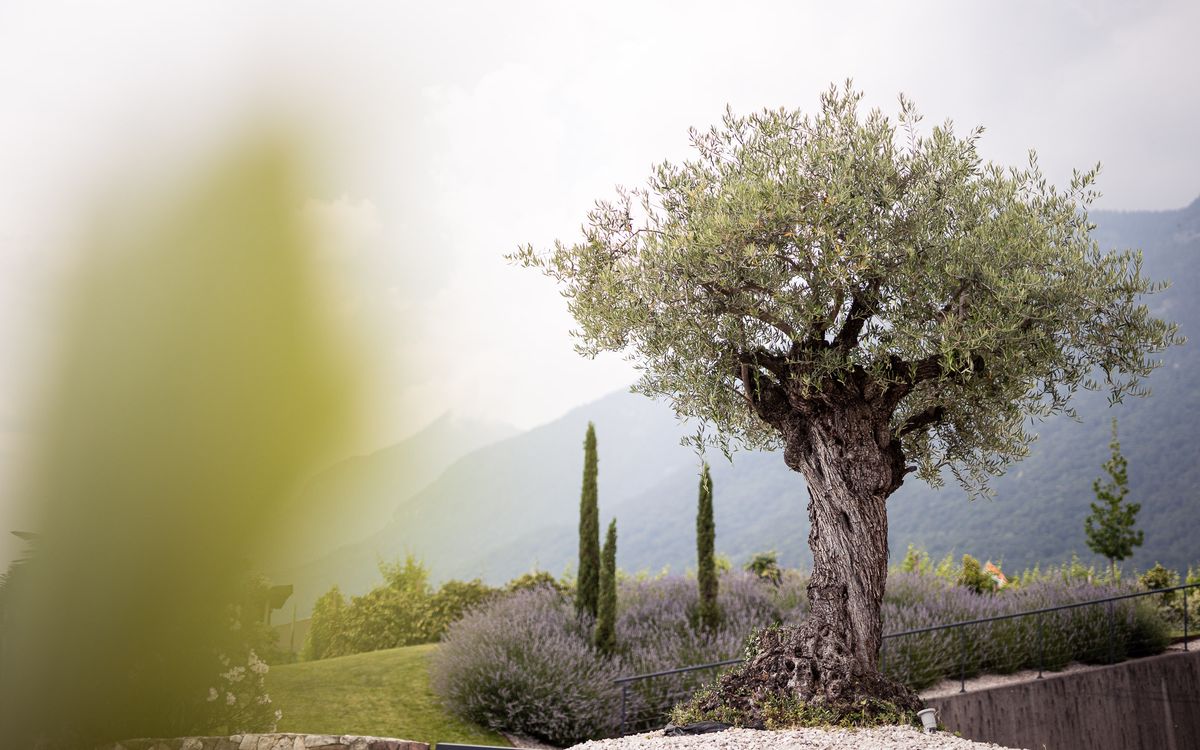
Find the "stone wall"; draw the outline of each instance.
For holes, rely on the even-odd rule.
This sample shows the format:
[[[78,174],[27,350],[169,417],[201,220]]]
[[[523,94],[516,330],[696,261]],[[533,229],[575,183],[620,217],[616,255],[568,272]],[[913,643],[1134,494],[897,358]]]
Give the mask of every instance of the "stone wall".
[[[249,734],[220,737],[197,737],[162,739],[141,739],[125,740],[97,750],[429,750],[429,744],[406,740],[353,735],[313,735],[282,733],[268,734]]]
[[[1054,750],[1126,750],[1132,748],[1179,750],[1200,747],[1200,650],[1177,651],[1097,669],[1059,675],[1048,673],[1044,679],[926,700],[928,706],[938,709],[938,719],[948,730],[960,732],[963,737],[1012,747]]]

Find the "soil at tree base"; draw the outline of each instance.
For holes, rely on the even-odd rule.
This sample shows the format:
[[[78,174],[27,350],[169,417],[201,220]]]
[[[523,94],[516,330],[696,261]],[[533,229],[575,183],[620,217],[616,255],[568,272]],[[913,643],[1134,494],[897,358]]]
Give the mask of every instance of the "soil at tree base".
[[[821,723],[867,725],[913,722],[923,703],[915,692],[875,671],[862,668],[854,658],[843,634],[821,632],[827,629],[810,619],[798,627],[775,627],[764,630],[757,637],[756,653],[746,662],[720,677],[713,689],[697,696],[691,707],[697,716],[752,728],[784,728],[815,720]]]

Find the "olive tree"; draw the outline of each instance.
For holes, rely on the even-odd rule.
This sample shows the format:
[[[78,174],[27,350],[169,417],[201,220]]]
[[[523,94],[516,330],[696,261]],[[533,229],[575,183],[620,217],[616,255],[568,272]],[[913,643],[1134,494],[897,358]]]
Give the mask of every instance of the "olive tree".
[[[984,162],[976,149],[982,128],[960,137],[950,123],[924,131],[914,106],[901,95],[897,119],[860,110],[861,95],[848,84],[824,92],[817,113],[777,109],[739,117],[728,110],[719,126],[690,133],[694,159],[654,166],[647,187],[619,190],[589,212],[582,239],[543,254],[526,245],[510,257],[557,280],[576,321],[579,352],[624,351],[641,370],[637,392],[669,399],[679,417],[699,423],[698,446],[782,449],[782,459],[807,481],[813,575],[808,590],[811,614],[802,627],[764,634],[756,660],[773,659],[771,668],[749,669],[757,683],[726,688],[721,700],[746,703],[783,690],[800,699],[839,703],[865,697],[897,697],[910,706],[912,695],[881,678],[877,670],[887,558],[887,500],[910,474],[937,485],[948,472],[971,493],[987,491],[988,479],[1028,451],[1028,419],[1070,411],[1069,398],[1079,388],[1108,389],[1111,400],[1147,392],[1141,379],[1158,364],[1148,357],[1179,340],[1175,325],[1153,318],[1139,298],[1165,287],[1142,276],[1138,251],[1105,251],[1092,239],[1087,210],[1098,169],[1076,174],[1064,191],[1047,184],[1031,151],[1028,165],[1014,169]]]

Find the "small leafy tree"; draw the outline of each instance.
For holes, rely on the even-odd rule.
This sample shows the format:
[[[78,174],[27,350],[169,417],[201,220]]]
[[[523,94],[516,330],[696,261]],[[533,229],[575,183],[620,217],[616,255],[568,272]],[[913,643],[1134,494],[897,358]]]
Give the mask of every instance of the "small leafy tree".
[[[560,593],[564,593],[567,587],[549,572],[540,570],[533,570],[509,581],[504,588],[508,593],[541,588],[548,588]]]
[[[1117,433],[1117,421],[1114,417],[1112,423],[1111,458],[1102,465],[1110,478],[1102,484],[1100,479],[1094,480],[1093,489],[1098,501],[1091,503],[1091,514],[1084,520],[1088,547],[1094,552],[1108,559],[1113,579],[1118,576],[1117,563],[1131,556],[1134,548],[1143,544],[1143,531],[1133,529],[1141,504],[1126,501],[1128,490],[1127,462],[1121,453]]]
[[[1149,590],[1167,589],[1180,585],[1180,577],[1177,571],[1168,569],[1156,562],[1155,566],[1146,571],[1139,577],[1139,581],[1143,587]],[[1166,602],[1173,601],[1177,592],[1169,591],[1162,594],[1162,600]]]
[[[924,575],[933,572],[933,565],[927,551],[910,543],[907,548],[906,554],[901,563],[900,568],[902,572]]]
[[[745,570],[752,573],[760,579],[771,583],[778,587],[782,581],[782,570],[778,563],[778,555],[776,551],[771,550],[764,552],[756,553],[745,566]]]
[[[442,584],[434,594],[429,597],[426,618],[423,624],[423,640],[428,641],[439,641],[451,624],[461,618],[469,611],[484,605],[501,593],[500,589],[492,588],[477,578],[469,581],[449,580]]]
[[[719,584],[715,556],[715,524],[713,514],[713,502],[712,481],[708,464],[704,463],[700,480],[697,517],[696,523],[698,572],[697,579],[699,590],[699,623],[701,628],[712,630],[717,627],[720,615],[717,601]]]
[[[576,586],[576,608],[579,613],[596,617],[598,608],[599,582],[601,562],[597,480],[597,449],[594,425],[589,422],[584,445],[585,451],[580,508],[579,535],[579,562]]]
[[[996,587],[995,581],[983,569],[979,560],[966,553],[962,559],[961,569],[956,583],[977,593],[993,592]]]
[[[615,517],[610,523],[603,549],[600,569],[598,611],[594,633],[594,644],[599,651],[605,654],[612,654],[616,647],[616,638],[615,629],[617,604],[616,556],[617,534]]]
[[[304,645],[301,652],[301,658],[305,660],[316,660],[349,653],[343,641],[342,632],[344,628],[343,618],[346,602],[338,586],[334,586],[316,600],[311,616],[310,625]]]
[[[1164,288],[1142,276],[1139,253],[1101,251],[1086,213],[1098,169],[1075,175],[1064,192],[1047,184],[1033,154],[1024,169],[984,163],[976,147],[982,128],[960,137],[949,124],[922,134],[916,109],[901,96],[898,125],[878,110],[859,114],[860,93],[831,86],[815,115],[780,108],[740,117],[728,112],[719,126],[690,133],[694,159],[655,166],[646,189],[618,190],[616,201],[597,201],[578,243],[559,243],[545,256],[525,245],[512,258],[556,280],[576,321],[580,352],[624,351],[642,372],[636,391],[670,399],[678,416],[697,422],[696,446],[776,448],[807,485],[813,571],[808,587],[811,614],[802,626],[764,636],[756,665],[726,673],[707,701],[708,710],[763,721],[761,709],[772,700],[815,700],[848,711],[868,698],[916,709],[918,697],[880,675],[881,607],[887,572],[887,500],[910,474],[937,485],[945,468],[970,492],[986,491],[988,479],[1027,453],[1029,417],[1069,412],[1069,398],[1079,387],[1108,390],[1111,399],[1146,393],[1139,380],[1158,364],[1148,356],[1180,340],[1175,326],[1151,316],[1140,296]]]
[[[425,641],[431,591],[426,567],[412,555],[408,555],[403,564],[381,562],[379,567],[385,582],[363,596],[354,596],[344,614],[345,635],[354,653],[418,644]]]

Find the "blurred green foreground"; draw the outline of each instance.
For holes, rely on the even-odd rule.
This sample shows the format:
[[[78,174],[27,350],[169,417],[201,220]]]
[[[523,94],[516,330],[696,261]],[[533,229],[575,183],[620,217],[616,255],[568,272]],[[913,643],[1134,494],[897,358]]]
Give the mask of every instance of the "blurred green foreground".
[[[27,562],[14,568],[0,591],[0,738],[10,747],[87,747],[109,739],[260,729],[274,721],[275,708],[264,696],[249,627],[262,618],[243,594],[247,575],[265,565],[282,534],[289,490],[315,462],[329,455],[352,427],[355,369],[323,310],[318,280],[310,269],[312,248],[299,220],[305,194],[297,159],[280,138],[259,138],[163,193],[119,200],[85,233],[54,340],[58,342],[37,403],[32,464],[14,502],[30,503],[38,520]]]

